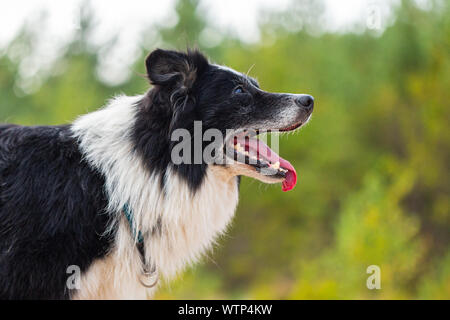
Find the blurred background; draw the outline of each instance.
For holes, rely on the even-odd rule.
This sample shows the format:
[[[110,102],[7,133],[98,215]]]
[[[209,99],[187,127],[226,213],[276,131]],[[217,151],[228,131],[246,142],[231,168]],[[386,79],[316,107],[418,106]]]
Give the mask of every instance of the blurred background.
[[[270,186],[245,178],[241,188],[241,199],[234,223],[214,251],[172,283],[164,284],[157,299],[389,299],[450,299],[450,131],[450,8],[447,0],[397,1],[313,1],[309,0],[253,1],[77,1],[14,0],[0,3],[0,121],[27,125],[68,123],[79,115],[100,107],[115,94],[134,95],[148,90],[144,65],[145,56],[156,47],[184,49],[188,46],[201,48],[214,62],[227,65],[255,77],[265,90],[313,94],[317,101],[312,120],[299,134],[280,137],[280,153],[294,164],[299,174],[299,182],[292,192],[282,193],[279,186]],[[372,264],[381,268],[381,290],[370,290],[366,287],[367,269]]]

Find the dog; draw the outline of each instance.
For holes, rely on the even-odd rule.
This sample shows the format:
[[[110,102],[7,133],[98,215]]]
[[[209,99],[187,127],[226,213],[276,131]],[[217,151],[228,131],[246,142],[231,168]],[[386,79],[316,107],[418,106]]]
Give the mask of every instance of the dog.
[[[262,90],[255,79],[226,67],[211,63],[199,50],[178,51],[155,49],[145,60],[147,75],[152,87],[143,96],[117,96],[99,110],[82,116],[69,125],[30,127],[6,124],[0,126],[0,299],[145,299],[153,295],[161,278],[170,279],[186,266],[198,260],[224,231],[234,215],[238,200],[240,176],[248,176],[266,183],[281,183],[285,192],[296,185],[297,175],[293,166],[256,138],[260,130],[292,131],[306,124],[313,110],[314,100],[310,95],[270,93]],[[179,145],[173,139],[173,133],[180,131],[194,134],[195,123],[202,123],[201,133],[213,128],[222,135],[223,141],[213,155],[214,159],[233,160],[210,162],[205,161],[173,163],[173,152]],[[199,148],[202,153],[209,146],[203,141]],[[193,157],[188,148],[186,152],[188,161]],[[273,174],[263,174],[265,168]]]

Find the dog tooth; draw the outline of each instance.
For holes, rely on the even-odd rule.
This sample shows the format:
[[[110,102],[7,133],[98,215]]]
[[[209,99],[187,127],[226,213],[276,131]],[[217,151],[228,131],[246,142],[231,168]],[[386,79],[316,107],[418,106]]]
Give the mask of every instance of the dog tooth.
[[[272,165],[273,168],[278,169],[280,168],[280,163],[278,160],[276,163]]]

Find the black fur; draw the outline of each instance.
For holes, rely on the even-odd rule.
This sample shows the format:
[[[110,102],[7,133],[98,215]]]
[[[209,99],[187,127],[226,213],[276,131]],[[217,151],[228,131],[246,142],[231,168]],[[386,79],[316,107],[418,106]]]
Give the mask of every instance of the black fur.
[[[64,299],[70,297],[70,292],[66,288],[66,281],[69,276],[66,272],[68,265],[78,265],[83,272],[95,258],[103,256],[111,245],[112,234],[104,236],[108,223],[108,216],[103,213],[107,203],[106,197],[103,191],[104,179],[83,161],[76,142],[71,136],[67,126],[53,127],[36,127],[0,126],[0,299]]]
[[[170,138],[173,131],[179,128],[189,129],[193,134],[193,124],[195,120],[200,120],[196,112],[196,98],[195,94],[198,90],[197,84],[202,76],[210,67],[206,58],[201,53],[189,50],[187,54],[173,51],[168,51],[157,49],[150,54],[146,61],[146,65],[149,79],[154,86],[147,94],[138,106],[138,110],[133,135],[136,147],[146,161],[149,170],[161,173],[161,185],[164,185],[164,174],[171,161],[171,151],[173,144]],[[206,172],[207,164],[200,164],[182,165],[174,166],[175,170],[186,180],[194,191],[200,186]]]
[[[254,128],[254,124],[260,121],[274,118],[294,97],[289,94],[281,94],[266,92],[260,89],[257,81],[250,77],[209,63],[205,57],[197,51],[189,51],[185,53],[157,49],[149,55],[146,61],[147,72],[150,81],[154,86],[137,106],[138,110],[133,136],[136,147],[144,158],[149,170],[161,173],[162,180],[160,184],[164,185],[164,172],[171,163],[171,151],[178,141],[172,142],[170,138],[173,131],[179,128],[188,129],[193,137],[194,121],[202,121],[202,131],[212,128],[218,129],[224,134],[227,129]],[[201,185],[206,172],[207,163],[199,164],[182,164],[173,167],[189,184],[194,193]],[[194,163],[194,150],[192,149],[190,163]],[[242,87],[242,93],[236,94],[234,90]],[[204,142],[202,151],[209,142]],[[304,112],[304,115],[309,116],[310,112]]]
[[[70,299],[71,292],[66,288],[67,266],[78,265],[83,273],[98,258],[103,257],[113,245],[114,230],[106,234],[106,230],[112,224],[105,211],[108,201],[105,191],[105,178],[85,161],[77,142],[73,137],[69,126],[45,127],[26,127],[3,124],[0,128],[0,299]],[[146,60],[147,73],[153,87],[134,108],[137,108],[135,121],[130,126],[132,143],[147,165],[149,171],[160,173],[162,188],[164,184],[164,174],[169,166],[187,182],[194,193],[201,186],[207,169],[208,163],[172,165],[170,152],[176,143],[170,140],[172,132],[179,128],[188,129],[193,136],[194,120],[202,121],[202,131],[212,128],[218,129],[225,134],[226,129],[251,128],[259,121],[273,118],[294,96],[262,92],[254,79],[211,64],[197,50],[184,53],[157,49]],[[160,223],[154,227],[152,234],[161,233]],[[310,112],[298,112],[305,118]]]
[[[260,91],[257,81],[250,77],[230,71],[209,63],[205,57],[197,51],[190,51],[183,53],[158,49],[151,53],[146,61],[146,65],[149,79],[154,86],[137,106],[138,110],[133,135],[136,147],[144,158],[149,170],[161,173],[161,184],[164,185],[164,172],[171,163],[171,156],[172,148],[179,141],[173,142],[169,139],[173,131],[179,128],[187,129],[194,136],[194,121],[202,121],[202,131],[212,128],[218,129],[224,134],[227,129],[250,127],[255,120],[269,118],[279,111],[277,107],[290,96]],[[201,164],[183,164],[173,166],[176,172],[187,181],[194,193],[201,185],[206,172],[207,164],[202,162]],[[242,94],[233,94],[233,88],[242,87],[244,91]],[[192,149],[190,163],[194,163],[194,150]],[[202,152],[205,147],[209,142],[204,142]]]

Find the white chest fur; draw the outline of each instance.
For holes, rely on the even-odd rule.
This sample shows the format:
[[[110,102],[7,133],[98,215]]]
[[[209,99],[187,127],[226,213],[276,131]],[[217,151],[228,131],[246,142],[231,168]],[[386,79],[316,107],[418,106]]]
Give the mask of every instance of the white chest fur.
[[[82,278],[81,289],[74,297],[79,298],[146,298],[146,290],[138,281],[142,266],[138,253],[127,222],[123,217],[122,208],[126,203],[132,208],[135,219],[135,228],[145,234],[145,246],[146,258],[157,270],[161,277],[170,278],[188,264],[194,262],[211,247],[219,235],[224,232],[233,217],[238,201],[238,188],[235,177],[223,167],[209,166],[204,182],[194,194],[185,181],[169,169],[165,176],[165,190],[160,190],[160,176],[150,174],[145,168],[141,158],[136,154],[129,140],[131,127],[134,121],[134,110],[132,106],[142,97],[119,97],[99,111],[83,116],[74,123],[72,129],[79,142],[86,159],[105,176],[109,203],[108,210],[115,222],[112,227],[117,229],[115,246],[107,257],[94,263]]]
[[[235,178],[228,175],[224,168],[216,167],[209,167],[204,183],[194,196],[184,182],[175,176],[168,182],[167,195],[161,215],[162,226],[160,234],[156,234],[146,242],[150,261],[155,260],[161,274],[171,277],[186,264],[196,260],[199,256],[210,248],[217,236],[224,232],[234,214],[238,201],[238,187]]]
[[[187,265],[194,262],[210,249],[217,237],[225,231],[234,214],[238,200],[238,188],[235,178],[230,178],[222,168],[209,168],[205,182],[197,193],[192,198],[186,185],[175,177],[170,184],[168,191],[169,193],[160,212],[161,216],[161,222],[160,231],[145,239],[146,259],[151,262],[161,276],[167,279],[172,277]],[[108,256],[94,263],[81,280],[81,288],[73,298],[78,299],[144,299],[150,297],[157,288],[147,289],[142,286],[139,280],[142,272],[141,260],[137,252],[127,221],[121,219],[118,226],[116,245]]]

